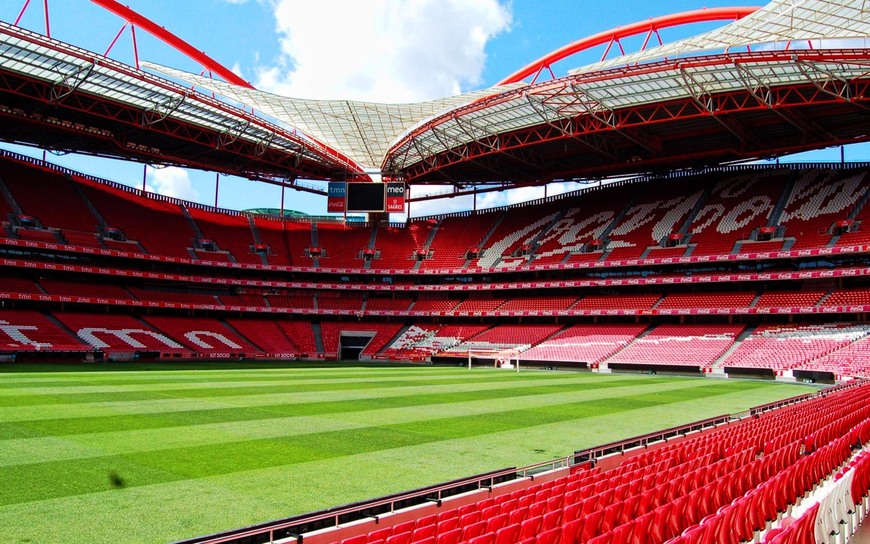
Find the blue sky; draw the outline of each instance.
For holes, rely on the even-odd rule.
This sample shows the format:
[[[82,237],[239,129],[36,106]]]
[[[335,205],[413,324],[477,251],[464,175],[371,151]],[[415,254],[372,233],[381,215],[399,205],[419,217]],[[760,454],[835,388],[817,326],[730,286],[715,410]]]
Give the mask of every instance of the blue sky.
[[[704,7],[762,4],[757,1],[716,0],[652,2],[629,0],[351,0],[124,0],[128,5],[200,49],[262,89],[302,98],[341,98],[393,102],[430,99],[490,86],[519,68],[561,46],[594,33],[657,16]],[[102,54],[122,26],[124,21],[86,0],[50,0],[51,36]],[[214,205],[216,174],[191,170],[146,168],[148,190]],[[238,209],[279,206],[281,196],[279,188],[221,175],[219,207]],[[141,188],[143,166],[86,157],[49,155],[49,161]],[[196,73],[203,68],[140,30],[136,32],[140,58]],[[316,214],[325,214],[326,202],[322,197],[287,190],[284,207]],[[543,196],[542,188],[489,194],[477,201],[479,209]],[[20,25],[44,32],[42,2],[31,2]],[[598,60],[603,48],[569,58],[556,67],[556,75],[564,75],[567,69]],[[131,36],[128,28],[111,51],[110,57],[133,64]],[[472,207],[470,198],[446,200],[425,209],[429,213]],[[661,31],[665,41],[708,30],[710,24]],[[12,0],[0,7],[0,19],[13,22],[25,0]],[[839,160],[839,148],[808,155],[808,160]],[[867,158],[866,147],[846,149],[847,161]],[[549,194],[576,188],[567,186],[551,186]],[[638,49],[642,37],[627,42],[625,47]],[[40,150],[16,149],[40,157]],[[423,208],[411,210],[413,215],[420,215]]]

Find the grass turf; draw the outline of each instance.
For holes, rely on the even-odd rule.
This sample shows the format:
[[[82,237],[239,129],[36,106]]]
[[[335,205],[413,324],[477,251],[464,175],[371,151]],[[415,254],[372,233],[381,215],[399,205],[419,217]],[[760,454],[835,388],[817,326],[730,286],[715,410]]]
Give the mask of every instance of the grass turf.
[[[745,408],[806,392],[806,387],[763,382],[670,377],[527,371],[518,374],[485,369],[321,365],[295,366],[219,364],[206,367],[144,364],[82,369],[54,366],[2,366],[0,375],[0,542],[167,542],[383,495],[509,466],[522,466],[566,455],[578,449]]]

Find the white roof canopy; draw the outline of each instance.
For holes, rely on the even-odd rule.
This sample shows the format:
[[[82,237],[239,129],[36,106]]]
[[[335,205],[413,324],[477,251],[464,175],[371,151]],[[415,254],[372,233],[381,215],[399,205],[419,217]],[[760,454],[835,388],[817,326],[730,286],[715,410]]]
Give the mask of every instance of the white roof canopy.
[[[365,168],[379,169],[387,151],[393,143],[413,127],[430,118],[474,101],[524,84],[492,88],[425,102],[398,104],[390,104],[345,100],[317,100],[289,98],[258,90],[243,87],[151,63],[143,63],[144,66],[169,76],[209,90],[284,122],[322,143],[329,145]]]
[[[523,82],[426,102],[406,104],[387,104],[346,100],[310,100],[285,97],[220,81],[149,63],[147,67],[218,94],[292,126],[313,139],[340,152],[363,168],[403,168],[458,145],[560,118],[707,93],[723,92],[746,87],[747,77],[766,87],[813,81],[836,72],[847,78],[866,77],[864,64],[842,63],[839,59],[828,65],[807,68],[805,63],[792,64],[782,59],[771,62],[745,57],[747,46],[757,50],[805,49],[808,39],[827,47],[867,49],[862,41],[856,47],[854,41],[870,37],[870,0],[775,0],[757,11],[711,32],[571,70],[571,76],[529,85]],[[606,76],[608,69],[697,56],[703,53],[722,55],[721,60],[734,59],[704,67],[661,66],[650,73],[635,72]],[[486,97],[485,106],[478,108],[474,103]],[[418,127],[421,133],[408,137]]]
[[[769,44],[805,48],[808,40],[829,42],[814,45],[825,47],[844,47],[839,41],[870,37],[870,3],[865,0],[774,0],[752,14],[724,26],[699,35],[570,70],[570,74],[586,73],[599,70],[665,59],[671,59],[693,54]],[[839,40],[832,44],[830,40]]]

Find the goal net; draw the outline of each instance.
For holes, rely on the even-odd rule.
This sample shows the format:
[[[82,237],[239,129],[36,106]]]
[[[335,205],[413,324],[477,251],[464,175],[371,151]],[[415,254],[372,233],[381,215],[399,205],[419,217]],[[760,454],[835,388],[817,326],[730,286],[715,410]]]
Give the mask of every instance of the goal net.
[[[470,369],[474,366],[492,366],[496,368],[506,369],[519,371],[520,367],[519,362],[519,351],[515,349],[487,350],[476,349],[474,350],[468,350],[467,355],[468,368]]]

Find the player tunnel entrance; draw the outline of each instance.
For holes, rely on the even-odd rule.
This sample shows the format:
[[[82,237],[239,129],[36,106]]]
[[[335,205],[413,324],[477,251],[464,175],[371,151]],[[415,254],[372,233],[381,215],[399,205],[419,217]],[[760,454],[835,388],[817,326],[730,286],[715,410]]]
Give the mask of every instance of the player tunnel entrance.
[[[362,352],[372,340],[376,333],[371,331],[342,331],[339,340],[339,356],[340,360],[360,360]]]

